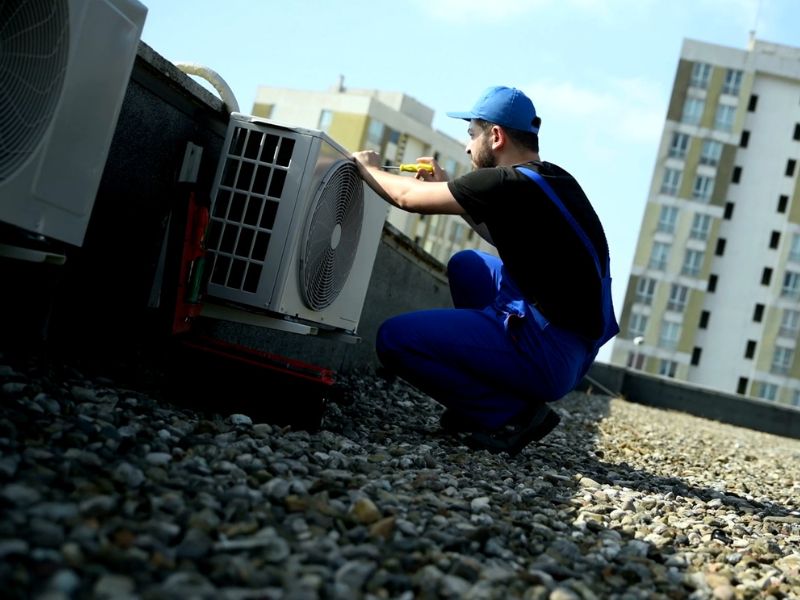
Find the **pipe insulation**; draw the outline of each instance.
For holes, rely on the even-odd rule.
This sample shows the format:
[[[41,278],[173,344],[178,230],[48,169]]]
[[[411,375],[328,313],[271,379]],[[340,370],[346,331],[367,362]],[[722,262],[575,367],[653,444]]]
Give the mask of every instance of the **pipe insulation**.
[[[219,74],[206,66],[195,63],[185,62],[176,62],[175,66],[184,73],[200,77],[209,82],[218,92],[224,104],[229,112],[239,112],[239,105],[232,90]]]

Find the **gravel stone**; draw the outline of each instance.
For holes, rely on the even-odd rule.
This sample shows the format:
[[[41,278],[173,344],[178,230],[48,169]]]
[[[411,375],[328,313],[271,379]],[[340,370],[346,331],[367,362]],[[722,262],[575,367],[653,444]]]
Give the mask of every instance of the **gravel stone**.
[[[468,449],[463,439],[444,436],[437,426],[442,408],[407,384],[365,372],[339,375],[342,402],[327,404],[318,432],[259,422],[251,415],[222,412],[174,407],[157,393],[116,384],[112,377],[85,375],[83,369],[0,356],[0,585],[9,598],[62,598],[379,599],[437,598],[555,600],[678,598],[727,600],[800,597],[800,442],[613,398],[574,392],[553,405],[563,421],[548,437],[512,458]]]

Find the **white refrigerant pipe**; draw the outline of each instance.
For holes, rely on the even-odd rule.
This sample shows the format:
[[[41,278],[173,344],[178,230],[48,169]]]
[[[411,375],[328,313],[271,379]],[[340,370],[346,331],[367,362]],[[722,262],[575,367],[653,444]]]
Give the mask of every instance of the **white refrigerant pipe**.
[[[185,74],[201,77],[210,83],[218,92],[224,104],[229,112],[239,112],[239,105],[232,90],[220,75],[213,70],[205,66],[196,63],[182,62],[178,62],[174,65]]]

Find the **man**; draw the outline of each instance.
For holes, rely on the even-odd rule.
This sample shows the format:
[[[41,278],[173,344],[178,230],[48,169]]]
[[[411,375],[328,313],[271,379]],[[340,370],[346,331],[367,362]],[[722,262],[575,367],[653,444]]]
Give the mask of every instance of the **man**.
[[[518,89],[500,86],[488,88],[470,111],[446,114],[469,122],[467,150],[475,170],[451,181],[433,158],[423,157],[418,161],[432,165],[432,172],[420,170],[415,178],[384,172],[378,154],[367,150],[353,155],[366,182],[390,204],[412,213],[461,215],[496,248],[499,257],[473,250],[458,252],[447,265],[454,308],[418,311],[389,318],[379,329],[375,348],[383,364],[445,406],[441,424],[448,433],[468,433],[467,442],[474,447],[516,455],[525,445],[550,433],[560,419],[546,404],[562,397],[578,385],[602,345],[619,332],[611,301],[608,245],[600,221],[577,181],[561,167],[539,160],[538,132],[541,122],[530,99]]]

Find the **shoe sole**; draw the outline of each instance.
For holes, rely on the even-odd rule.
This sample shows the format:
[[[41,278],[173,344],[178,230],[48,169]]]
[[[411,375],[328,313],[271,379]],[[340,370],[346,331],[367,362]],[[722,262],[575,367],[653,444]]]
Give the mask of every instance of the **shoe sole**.
[[[505,452],[512,456],[516,456],[525,446],[534,441],[539,441],[551,432],[560,422],[560,416],[549,407],[544,406],[530,423],[520,431],[508,434],[490,434],[478,432],[472,433],[468,439],[468,443],[472,448],[488,450],[493,453],[500,453]]]

